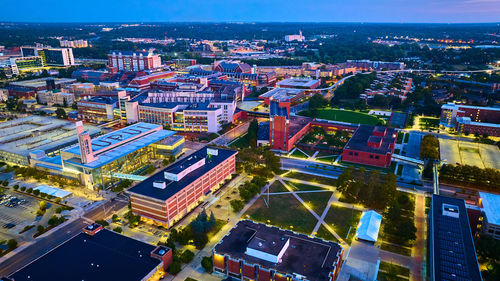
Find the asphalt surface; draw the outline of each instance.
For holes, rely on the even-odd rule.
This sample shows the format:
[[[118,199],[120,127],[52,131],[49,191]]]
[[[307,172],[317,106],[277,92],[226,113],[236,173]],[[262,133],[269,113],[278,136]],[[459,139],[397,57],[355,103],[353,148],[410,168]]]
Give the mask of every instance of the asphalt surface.
[[[33,243],[7,259],[0,263],[0,277],[8,276],[19,270],[35,260],[39,258],[51,250],[57,247],[81,232],[81,229],[87,225],[89,220],[94,221],[111,215],[115,209],[117,210],[127,205],[125,201],[115,200],[107,202],[85,213],[83,218],[79,218],[67,224],[45,236],[37,238]]]

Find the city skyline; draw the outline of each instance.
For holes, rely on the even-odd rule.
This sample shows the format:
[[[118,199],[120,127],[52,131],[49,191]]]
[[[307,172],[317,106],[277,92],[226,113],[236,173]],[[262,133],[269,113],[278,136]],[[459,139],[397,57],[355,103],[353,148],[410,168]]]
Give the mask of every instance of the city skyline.
[[[376,1],[358,0],[347,3],[336,1],[319,0],[312,4],[307,5],[295,0],[288,1],[280,0],[270,2],[261,0],[243,1],[233,1],[221,0],[208,3],[202,3],[198,0],[172,1],[167,2],[155,0],[138,3],[129,3],[122,1],[111,0],[104,3],[93,0],[87,1],[76,1],[74,7],[80,7],[67,14],[67,7],[62,1],[56,0],[50,1],[49,5],[40,6],[34,0],[27,0],[22,7],[12,0],[4,4],[5,11],[11,11],[3,17],[2,21],[25,22],[234,22],[382,22],[405,23],[492,23],[499,22],[500,0],[432,0],[414,1],[386,0]],[[200,3],[206,5],[196,9],[192,7],[200,7]]]

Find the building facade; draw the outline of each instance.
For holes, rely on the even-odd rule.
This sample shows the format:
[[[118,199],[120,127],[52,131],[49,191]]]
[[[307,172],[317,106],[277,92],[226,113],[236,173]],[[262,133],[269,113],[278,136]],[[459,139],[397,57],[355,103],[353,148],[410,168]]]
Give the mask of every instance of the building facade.
[[[68,66],[75,65],[75,62],[72,50],[72,48],[61,48],[39,47],[21,47],[22,56],[25,57],[40,56],[43,62],[43,66]]]
[[[206,198],[208,194],[218,189],[224,181],[230,177],[235,171],[235,158],[237,151],[217,148],[205,147],[192,154],[188,157],[178,161],[138,184],[128,190],[133,213],[140,216],[145,220],[150,220],[156,224],[164,225],[170,227],[178,220],[184,216]]]
[[[78,116],[83,120],[94,123],[113,121],[114,117],[114,109],[117,108],[117,101],[115,98],[107,97],[91,97],[93,98],[79,100],[77,103]]]
[[[58,105],[66,107],[73,105],[75,101],[74,94],[70,93],[63,92],[59,90],[47,90],[43,91],[39,91],[37,94],[37,103],[42,104],[50,106],[54,105]]]
[[[151,52],[147,51],[113,51],[108,54],[108,67],[110,72],[127,71],[135,71],[148,70],[157,68],[161,67],[161,60],[160,56]]]
[[[500,136],[500,109],[491,107],[482,107],[476,106],[460,105],[452,103],[449,103],[442,106],[441,109],[440,125],[450,128],[453,128],[457,131],[462,133],[479,134],[486,134],[489,136]]]

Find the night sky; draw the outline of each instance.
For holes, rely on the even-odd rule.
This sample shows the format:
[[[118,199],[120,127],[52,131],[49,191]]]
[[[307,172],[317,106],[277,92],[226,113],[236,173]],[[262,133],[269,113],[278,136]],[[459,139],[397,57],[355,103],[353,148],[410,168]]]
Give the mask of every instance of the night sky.
[[[500,0],[231,0],[145,0],[141,1],[119,0],[23,0],[19,1],[5,0],[2,3],[2,11],[0,21],[41,22],[203,22],[207,21],[216,22],[238,21],[251,22],[368,22],[437,23],[500,22]]]

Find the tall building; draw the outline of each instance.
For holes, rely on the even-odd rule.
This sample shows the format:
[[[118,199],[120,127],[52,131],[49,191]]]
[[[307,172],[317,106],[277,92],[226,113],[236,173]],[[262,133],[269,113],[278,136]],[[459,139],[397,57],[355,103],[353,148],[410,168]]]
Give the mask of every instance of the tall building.
[[[85,48],[89,46],[88,42],[89,41],[80,39],[81,40],[60,40],[60,46],[62,47],[81,48]]]
[[[158,54],[154,54],[150,51],[111,51],[108,55],[108,67],[110,72],[127,71],[136,71],[149,70],[161,67],[161,59]]]
[[[270,99],[270,114],[269,137],[269,142],[271,149],[286,152],[292,149],[293,145],[309,131],[312,119],[307,117],[293,116],[290,115],[290,101],[286,100],[282,101],[278,99]]]
[[[224,180],[230,177],[235,171],[235,157],[238,151],[218,148],[205,147],[178,161],[152,176],[129,189],[130,199],[133,214],[139,215],[145,220],[151,220],[152,222],[170,227],[178,220],[183,217],[190,211],[196,207],[206,196],[220,187]]]
[[[481,281],[482,278],[478,263],[467,212],[464,200],[460,199],[437,195],[433,195],[429,215],[429,273],[431,281],[460,280],[466,280]]]
[[[441,111],[440,125],[450,128],[453,128],[457,131],[462,133],[479,134],[486,134],[489,136],[500,136],[500,108],[486,107],[462,105],[452,103],[448,103],[442,106]]]
[[[24,57],[41,56],[44,66],[68,66],[75,65],[75,62],[72,50],[72,48],[61,48],[39,47],[31,47],[23,46],[21,48],[22,56]]]

